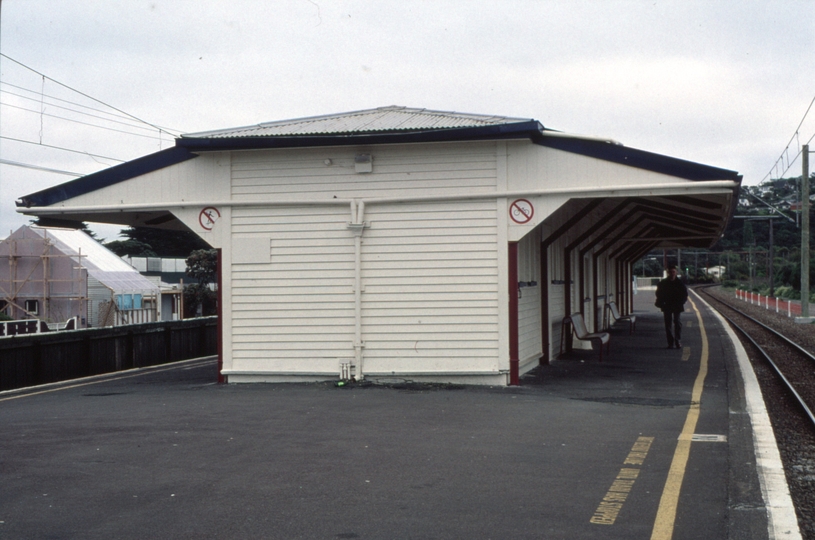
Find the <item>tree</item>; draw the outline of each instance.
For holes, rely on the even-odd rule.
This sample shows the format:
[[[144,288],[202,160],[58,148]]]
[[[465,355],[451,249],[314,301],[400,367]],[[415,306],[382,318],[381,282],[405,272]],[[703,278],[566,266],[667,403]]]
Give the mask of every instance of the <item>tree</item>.
[[[730,250],[735,258],[729,258],[730,266],[727,271],[728,277],[744,280],[750,275],[750,269],[747,263],[751,252],[755,262],[757,254],[769,248],[769,229],[768,218],[778,215],[776,209],[793,218],[796,213],[791,205],[799,200],[801,177],[771,180],[755,186],[742,186],[734,216],[746,216],[759,218],[753,221],[742,219],[732,219],[720,240],[711,250],[721,252]],[[773,241],[775,256],[773,262],[774,286],[786,286],[797,290],[800,286],[800,246],[801,232],[798,224],[787,219],[773,219]],[[761,277],[764,270],[764,265],[757,265],[754,277]],[[810,220],[815,219],[815,206],[810,206]],[[810,177],[811,184],[815,177]]]
[[[57,227],[81,230],[96,240],[99,241],[95,232],[91,230],[86,222],[81,222],[57,219],[45,216],[38,216],[37,218],[31,221],[32,225],[43,227]]]
[[[206,316],[217,315],[217,293],[206,287],[202,286],[195,282],[194,284],[186,285],[183,292],[184,298],[184,317],[188,318],[200,316]]]
[[[186,260],[187,270],[187,275],[197,280],[199,284],[206,286],[216,281],[217,275],[217,251],[212,249],[196,250],[190,253]]]
[[[188,257],[194,250],[208,250],[209,246],[201,238],[191,231],[170,231],[146,227],[129,227],[120,231],[120,235],[126,239],[122,242],[134,241],[138,242],[156,255],[139,255],[143,256],[152,256],[174,258]],[[140,244],[132,244],[133,247]],[[126,253],[132,256],[134,254]]]
[[[157,257],[157,253],[152,250],[151,246],[137,240],[117,240],[102,244],[117,255],[121,257],[125,256],[136,257]]]
[[[749,220],[743,220],[743,233],[742,246],[756,246],[756,239],[753,230],[753,222]]]
[[[205,316],[217,314],[217,293],[208,286],[217,281],[217,250],[195,250],[186,258],[187,269],[186,274],[199,282],[185,286],[184,291],[184,317],[193,317],[199,314]]]

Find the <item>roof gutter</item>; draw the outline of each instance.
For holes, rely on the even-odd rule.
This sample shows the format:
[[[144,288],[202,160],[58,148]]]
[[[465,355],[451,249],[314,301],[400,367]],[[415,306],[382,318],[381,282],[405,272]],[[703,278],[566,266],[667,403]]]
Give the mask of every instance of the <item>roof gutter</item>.
[[[332,199],[319,200],[307,199],[228,200],[168,201],[159,203],[104,205],[34,207],[38,215],[52,215],[96,211],[142,211],[169,210],[185,208],[198,208],[208,206],[241,207],[331,205],[348,205],[358,201],[364,201],[366,205],[379,204],[457,200],[468,200],[555,195],[569,195],[588,198],[628,196],[664,196],[688,193],[727,192],[738,188],[739,183],[729,180],[717,180],[701,182],[678,182],[659,184],[600,186],[507,191],[497,191],[478,193],[435,195],[424,195],[397,197]],[[19,208],[17,212],[28,213],[29,208]]]
[[[467,141],[484,140],[534,138],[540,135],[545,130],[540,122],[534,120],[523,122],[460,128],[422,130],[399,132],[342,133],[274,136],[220,137],[183,137],[176,139],[176,145],[193,151],[239,150],[258,149],[361,145]]]
[[[583,140],[616,145],[621,146],[625,146],[621,143],[613,139],[572,134],[550,130],[546,130],[542,132],[542,136],[547,137]]]

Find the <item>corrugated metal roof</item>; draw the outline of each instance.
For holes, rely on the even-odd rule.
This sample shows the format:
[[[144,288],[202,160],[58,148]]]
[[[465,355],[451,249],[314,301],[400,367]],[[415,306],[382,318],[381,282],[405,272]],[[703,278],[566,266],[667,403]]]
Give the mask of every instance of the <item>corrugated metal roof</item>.
[[[50,238],[59,251],[68,255],[82,255],[81,265],[87,269],[89,275],[93,277],[116,293],[151,292],[158,292],[158,288],[154,283],[101,244],[85,233],[79,230],[57,228],[29,227],[30,231],[43,238]]]
[[[380,108],[337,114],[271,122],[250,126],[181,135],[187,138],[273,137],[278,136],[317,135],[349,133],[373,133],[435,130],[508,124],[535,121],[528,118],[517,118],[438,111],[397,106],[389,106]]]

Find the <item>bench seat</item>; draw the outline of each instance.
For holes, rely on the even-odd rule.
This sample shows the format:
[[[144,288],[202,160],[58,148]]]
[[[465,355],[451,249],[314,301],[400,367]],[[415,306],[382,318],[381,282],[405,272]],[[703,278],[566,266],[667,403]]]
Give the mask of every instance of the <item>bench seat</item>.
[[[590,341],[592,344],[597,343],[599,347],[599,361],[602,362],[603,354],[603,345],[606,345],[606,353],[610,352],[610,334],[607,332],[596,332],[592,333],[588,332],[585,322],[581,313],[577,312],[563,319],[563,323],[564,331],[567,324],[571,326],[573,332],[575,337],[582,341]],[[562,352],[562,344],[565,331],[561,333],[561,354]]]
[[[606,312],[607,322],[606,327],[609,327],[618,321],[629,321],[629,334],[631,334],[635,331],[636,325],[636,316],[632,314],[627,316],[622,316],[615,302],[612,301],[606,304]],[[608,315],[610,314],[613,319],[613,321],[608,320]]]

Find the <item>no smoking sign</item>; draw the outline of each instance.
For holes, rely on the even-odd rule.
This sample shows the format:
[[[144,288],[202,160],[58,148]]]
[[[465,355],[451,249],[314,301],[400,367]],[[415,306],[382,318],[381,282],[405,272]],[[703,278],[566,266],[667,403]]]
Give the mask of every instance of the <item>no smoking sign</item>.
[[[531,202],[525,199],[517,199],[510,204],[509,209],[510,218],[517,224],[524,224],[530,221],[534,214],[534,208]]]
[[[199,216],[199,223],[202,228],[207,231],[211,231],[215,223],[221,216],[220,212],[217,208],[213,207],[206,207],[200,211]]]

